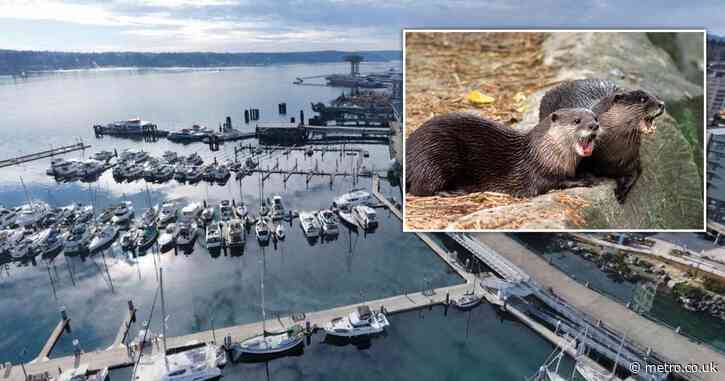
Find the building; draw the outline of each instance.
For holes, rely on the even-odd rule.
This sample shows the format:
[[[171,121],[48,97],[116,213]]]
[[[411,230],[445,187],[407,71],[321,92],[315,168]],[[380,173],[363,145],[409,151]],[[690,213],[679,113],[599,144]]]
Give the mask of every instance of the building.
[[[718,222],[725,222],[725,128],[713,128],[707,130],[707,207],[708,219]]]

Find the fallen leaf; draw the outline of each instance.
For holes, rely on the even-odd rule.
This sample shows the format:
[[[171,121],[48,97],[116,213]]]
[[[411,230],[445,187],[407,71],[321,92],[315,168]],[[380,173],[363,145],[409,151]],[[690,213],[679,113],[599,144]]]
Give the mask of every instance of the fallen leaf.
[[[485,95],[480,92],[476,90],[472,90],[467,94],[466,99],[471,103],[477,105],[481,105],[493,103],[496,100],[492,96]]]

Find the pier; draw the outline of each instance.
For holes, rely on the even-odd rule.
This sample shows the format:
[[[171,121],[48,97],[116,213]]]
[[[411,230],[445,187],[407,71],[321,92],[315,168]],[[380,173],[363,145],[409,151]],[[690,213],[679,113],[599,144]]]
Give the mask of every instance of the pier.
[[[72,144],[30,154],[3,160],[0,160],[0,168],[12,166],[32,161],[64,154],[80,150],[84,150],[92,147],[82,142],[77,142],[79,143]]]
[[[133,302],[129,300],[128,305],[128,309],[126,317],[119,328],[115,339],[113,343],[109,348],[123,347],[129,332],[132,323],[136,321],[136,309],[133,304]]]
[[[65,330],[69,329],[70,319],[64,316],[59,322],[44,345],[40,352],[36,358],[33,362],[48,361],[48,357],[50,353],[62,335]]]

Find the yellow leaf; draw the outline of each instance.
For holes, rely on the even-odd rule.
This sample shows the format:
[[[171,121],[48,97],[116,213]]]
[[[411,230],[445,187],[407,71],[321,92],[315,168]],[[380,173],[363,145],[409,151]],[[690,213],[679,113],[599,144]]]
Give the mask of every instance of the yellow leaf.
[[[523,93],[519,92],[513,97],[514,103],[514,110],[520,113],[524,113],[528,110],[528,105],[526,103],[526,97]]]
[[[490,97],[492,96],[485,95],[480,92],[476,90],[472,90],[467,94],[466,99],[471,103],[478,105],[489,104],[494,102],[496,98]]]

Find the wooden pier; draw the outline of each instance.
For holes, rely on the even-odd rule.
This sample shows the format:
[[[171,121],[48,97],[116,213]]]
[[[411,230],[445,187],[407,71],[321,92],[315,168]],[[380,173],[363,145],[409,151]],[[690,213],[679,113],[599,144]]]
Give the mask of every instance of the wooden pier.
[[[374,174],[372,177],[372,192],[374,196],[390,210],[394,213],[397,218],[403,221],[403,212],[394,205],[380,193],[380,180],[378,175]]]
[[[59,322],[42,348],[40,352],[36,358],[33,362],[37,362],[48,361],[48,357],[50,353],[62,335],[68,328],[70,323],[70,319],[62,318]]]
[[[82,142],[77,142],[79,143],[72,144],[30,154],[3,160],[0,160],[0,168],[7,167],[41,159],[56,156],[80,150],[84,150],[92,147]]]
[[[126,339],[132,323],[136,321],[136,309],[131,301],[129,301],[127,313],[126,317],[119,328],[115,339],[113,343],[109,349],[114,348],[120,347],[124,347]]]

